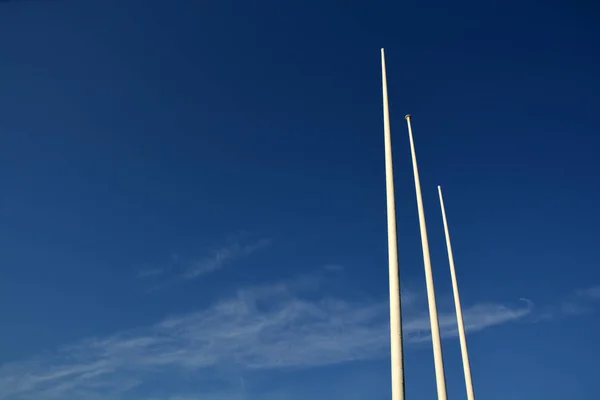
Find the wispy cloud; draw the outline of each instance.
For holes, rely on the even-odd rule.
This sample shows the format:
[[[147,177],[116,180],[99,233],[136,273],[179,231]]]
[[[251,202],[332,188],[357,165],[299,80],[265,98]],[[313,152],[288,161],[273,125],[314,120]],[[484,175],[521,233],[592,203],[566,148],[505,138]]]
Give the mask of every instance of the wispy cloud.
[[[327,264],[323,267],[326,271],[335,272],[342,272],[344,269],[345,268],[341,265],[337,264]]]
[[[143,269],[138,271],[137,277],[140,278],[144,278],[153,277],[161,275],[165,272],[165,268],[150,268],[146,269]]]
[[[562,299],[556,304],[550,305],[543,310],[538,316],[539,321],[540,320],[558,319],[571,316],[575,316],[590,313],[594,311],[600,301],[600,285],[599,285],[577,290]]]
[[[528,300],[522,299],[522,306],[510,306],[501,304],[487,303],[478,304],[463,309],[463,316],[466,332],[471,333],[478,332],[490,327],[503,324],[520,319],[530,314],[533,310],[533,303]],[[418,317],[404,322],[404,329],[408,336],[409,342],[417,342],[431,340],[429,315],[423,313]],[[453,337],[458,335],[458,330],[456,317],[453,312],[439,314],[439,326],[442,337]]]
[[[579,298],[590,301],[600,300],[600,285],[598,285],[585,289],[579,290],[575,293]]]
[[[256,251],[266,246],[270,242],[266,239],[262,239],[255,242],[243,244],[238,242],[235,242],[217,249],[214,253],[209,256],[193,262],[185,271],[184,276],[187,279],[192,279],[200,276],[220,269],[226,266],[230,262],[239,257],[251,254]]]
[[[371,360],[386,356],[389,340],[388,326],[389,310],[386,302],[354,302],[339,298],[305,296],[290,285],[281,283],[239,290],[234,297],[222,300],[208,308],[194,313],[168,318],[152,326],[100,338],[93,338],[65,347],[50,355],[41,356],[36,359],[5,364],[0,369],[0,399],[23,400],[35,399],[42,400],[73,398],[84,399],[122,399],[128,391],[152,381],[157,374],[179,371],[207,371],[224,366],[234,366],[243,370],[265,370],[314,367],[363,360]],[[465,309],[465,316],[468,330],[473,332],[521,318],[531,311],[531,306],[513,307],[497,304],[481,304]],[[408,301],[404,324],[404,332],[408,343],[421,341],[429,336],[428,314],[412,307]],[[445,337],[454,336],[456,328],[455,316],[441,313],[440,326]]]
[[[180,281],[194,279],[209,273],[222,269],[234,261],[249,255],[267,246],[271,241],[267,239],[263,239],[251,241],[243,241],[239,238],[235,239],[230,239],[228,243],[219,247],[215,250],[204,255],[188,261],[184,260],[178,255],[173,255],[167,267],[157,267],[141,269],[137,273],[137,277],[141,279],[161,279],[160,287]]]

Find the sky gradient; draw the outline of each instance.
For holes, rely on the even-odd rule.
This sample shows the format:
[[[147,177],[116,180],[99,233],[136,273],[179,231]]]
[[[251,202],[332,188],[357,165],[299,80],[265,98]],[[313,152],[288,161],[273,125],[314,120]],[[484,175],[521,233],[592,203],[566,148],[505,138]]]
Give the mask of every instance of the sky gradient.
[[[0,5],[0,400],[382,400],[390,398],[387,257],[380,48],[386,49],[397,206],[407,399],[435,399],[435,383],[413,177],[404,114],[411,113],[420,170],[440,318],[449,398],[466,398],[437,187],[442,184],[464,310],[476,399],[484,400],[599,399],[596,364],[589,355],[600,353],[599,185],[600,10],[589,2],[439,2],[296,2],[215,2],[135,0],[12,0]]]

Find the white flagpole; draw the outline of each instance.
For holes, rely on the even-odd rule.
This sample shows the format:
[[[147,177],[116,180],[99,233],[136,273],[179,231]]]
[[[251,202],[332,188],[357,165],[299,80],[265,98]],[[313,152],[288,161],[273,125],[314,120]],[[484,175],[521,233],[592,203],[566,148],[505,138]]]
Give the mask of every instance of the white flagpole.
[[[392,156],[389,111],[384,50],[382,47],[381,54],[383,101],[384,130],[385,152],[386,180],[387,218],[388,240],[389,280],[390,315],[391,372],[392,392],[392,400],[404,400],[405,396],[403,354],[401,316],[401,305],[398,262],[396,220]]]
[[[424,211],[418,170],[413,137],[410,119],[411,115],[406,115],[410,142],[417,203],[424,264],[430,320],[434,359],[438,400],[447,400],[447,396],[440,335],[439,325],[432,272]]]
[[[441,187],[438,185],[438,190],[441,209],[445,233],[446,244],[451,275],[457,320],[463,366],[468,400],[474,400],[474,393],[469,360],[462,312],[458,288],[454,262],[447,220]]]

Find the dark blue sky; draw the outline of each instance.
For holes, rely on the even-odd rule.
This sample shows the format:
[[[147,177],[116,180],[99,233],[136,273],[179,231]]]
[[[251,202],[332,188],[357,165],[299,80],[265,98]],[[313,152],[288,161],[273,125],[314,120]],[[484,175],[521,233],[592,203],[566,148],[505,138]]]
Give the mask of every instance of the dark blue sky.
[[[0,399],[130,400],[386,399],[390,397],[387,325],[387,256],[380,57],[379,48],[386,48],[394,152],[401,276],[405,308],[407,395],[414,400],[435,398],[435,387],[414,187],[404,114],[412,113],[442,326],[449,396],[465,396],[458,342],[454,337],[451,291],[436,185],[443,186],[467,324],[475,389],[478,399],[597,399],[600,395],[590,354],[599,353],[597,308],[600,304],[598,151],[600,124],[600,10],[590,2],[404,2],[232,2],[112,0],[108,1],[14,0],[0,5]]]

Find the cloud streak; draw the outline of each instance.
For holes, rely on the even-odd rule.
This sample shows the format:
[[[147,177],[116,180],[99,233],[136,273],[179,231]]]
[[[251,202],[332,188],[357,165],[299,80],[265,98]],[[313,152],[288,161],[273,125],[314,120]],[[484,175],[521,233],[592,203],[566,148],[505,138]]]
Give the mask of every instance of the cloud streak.
[[[137,277],[140,278],[146,278],[158,276],[163,274],[166,271],[162,268],[152,268],[148,269],[145,269],[138,271]]]
[[[490,327],[506,323],[523,318],[533,312],[533,302],[522,298],[522,306],[509,306],[500,304],[488,303],[479,304],[463,309],[463,316],[466,332],[471,333],[478,332]],[[408,342],[417,342],[430,340],[430,323],[428,314],[422,314],[418,317],[404,322],[403,328],[408,337]],[[455,314],[451,312],[439,314],[439,326],[442,337],[454,337],[458,335],[458,328]]]
[[[588,288],[577,290],[564,298],[557,304],[546,308],[538,317],[539,320],[549,320],[581,315],[593,312],[600,300],[600,285],[596,285]]]
[[[600,285],[598,285],[585,289],[576,291],[576,296],[586,301],[591,301],[600,300]]]
[[[250,255],[263,248],[269,245],[270,240],[266,239],[262,239],[244,243],[243,241],[231,239],[229,243],[218,248],[209,254],[189,262],[181,262],[179,255],[173,255],[170,263],[167,267],[147,268],[137,271],[137,278],[155,282],[160,281],[159,285],[155,289],[167,287],[178,282],[195,279],[226,267],[235,261]]]
[[[223,268],[230,262],[240,257],[249,255],[262,248],[268,245],[269,241],[265,239],[264,239],[248,244],[243,244],[236,242],[220,248],[211,255],[202,259],[195,261],[188,267],[183,276],[187,279],[193,279],[208,273],[216,271]]]
[[[46,400],[71,398],[86,399],[122,399],[128,391],[137,389],[161,374],[173,371],[203,373],[225,366],[251,371],[307,368],[351,362],[378,359],[387,355],[389,342],[388,323],[388,305],[384,302],[351,302],[343,299],[322,297],[318,299],[304,297],[285,283],[241,289],[233,297],[219,301],[209,308],[194,313],[168,318],[152,326],[101,338],[91,338],[35,359],[7,364],[0,367],[0,399],[23,400],[35,399]],[[497,304],[481,304],[465,309],[465,318],[468,331],[473,332],[522,318],[532,310],[528,303],[520,308]],[[421,342],[429,337],[429,322],[427,313],[408,307],[404,322],[404,332],[407,343]],[[444,338],[455,335],[457,322],[451,313],[440,315],[440,325]]]

